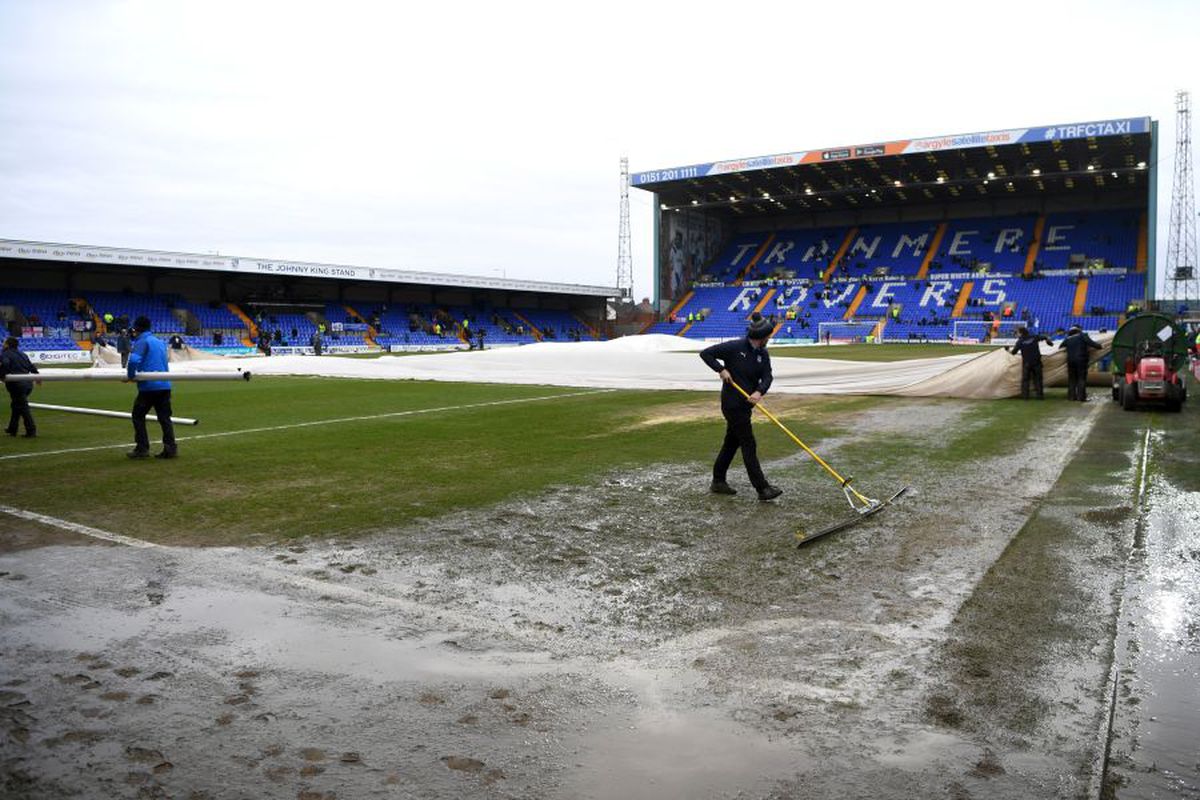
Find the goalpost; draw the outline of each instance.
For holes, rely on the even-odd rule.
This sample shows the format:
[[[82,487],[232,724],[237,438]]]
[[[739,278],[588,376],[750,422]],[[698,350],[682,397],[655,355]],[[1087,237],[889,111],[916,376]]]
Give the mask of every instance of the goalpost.
[[[844,321],[818,322],[818,344],[828,343],[832,344],[863,343],[879,343],[873,335],[878,325],[878,320],[848,320]]]
[[[980,343],[990,343],[1010,345],[1015,342],[1017,338],[1016,331],[1023,326],[1028,326],[1027,322],[1015,319],[990,321],[984,320],[966,320],[958,319],[953,321],[952,340],[955,343],[973,344]]]

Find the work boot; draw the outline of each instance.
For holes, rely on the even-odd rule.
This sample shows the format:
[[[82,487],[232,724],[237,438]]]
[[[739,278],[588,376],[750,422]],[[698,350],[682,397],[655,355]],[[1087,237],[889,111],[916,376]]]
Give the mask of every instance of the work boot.
[[[710,492],[715,494],[728,495],[734,495],[738,492],[725,481],[713,481],[710,487]]]
[[[130,451],[126,454],[129,459],[144,459],[149,457],[149,451],[145,450],[135,449]]]
[[[164,449],[163,451],[155,455],[155,458],[160,459],[173,459],[177,457],[177,451],[173,449],[168,450]]]
[[[769,484],[758,490],[758,499],[764,502],[773,500],[781,495],[784,491]]]

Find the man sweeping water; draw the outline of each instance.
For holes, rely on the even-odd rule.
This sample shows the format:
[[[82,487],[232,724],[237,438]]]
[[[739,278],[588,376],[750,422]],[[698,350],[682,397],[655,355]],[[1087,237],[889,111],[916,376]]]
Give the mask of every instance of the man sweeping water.
[[[722,378],[721,409],[726,421],[726,432],[722,447],[713,466],[713,478],[710,491],[717,494],[734,495],[737,491],[727,483],[727,471],[739,448],[750,481],[762,501],[770,501],[781,495],[783,491],[767,483],[757,457],[756,443],[751,422],[753,408],[768,390],[773,380],[769,355],[766,346],[773,329],[771,323],[756,312],[752,316],[745,338],[727,341],[708,347],[700,353],[701,359]],[[744,396],[733,384],[745,391]]]

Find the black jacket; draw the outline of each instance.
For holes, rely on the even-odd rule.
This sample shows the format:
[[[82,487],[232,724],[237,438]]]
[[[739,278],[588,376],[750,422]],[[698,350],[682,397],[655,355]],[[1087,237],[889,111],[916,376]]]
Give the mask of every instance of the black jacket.
[[[1043,341],[1048,343],[1052,343],[1048,337],[1040,334],[1028,334],[1016,340],[1017,341],[1010,350],[1013,355],[1020,354],[1025,364],[1041,364],[1041,359],[1040,348],[1039,343]]]
[[[1083,363],[1089,360],[1089,349],[1097,350],[1101,349],[1101,345],[1092,340],[1087,333],[1081,332],[1069,335],[1059,344],[1059,349],[1066,348],[1068,362],[1075,363]]]
[[[0,380],[11,374],[37,374],[38,370],[25,353],[15,349],[5,349],[0,352]],[[34,384],[26,382],[4,383],[10,394],[31,394]]]
[[[736,383],[750,395],[756,391],[765,395],[773,381],[770,358],[766,348],[756,349],[747,337],[712,345],[701,352],[700,356],[707,366],[716,372],[727,369]],[[721,405],[723,411],[749,413],[753,406],[732,386],[722,385]]]

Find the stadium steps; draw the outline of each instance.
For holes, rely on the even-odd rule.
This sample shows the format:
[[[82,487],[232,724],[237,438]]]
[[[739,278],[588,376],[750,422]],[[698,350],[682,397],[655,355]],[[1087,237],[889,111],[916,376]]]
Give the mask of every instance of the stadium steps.
[[[1028,276],[1033,274],[1034,268],[1041,243],[1047,217],[1043,214],[1038,216],[1035,224],[1031,243],[1027,253],[1022,273]]]
[[[584,330],[595,340],[599,340],[602,338],[597,330],[578,315],[572,314],[572,318],[579,323],[583,330]]]
[[[860,287],[849,307],[843,316],[843,319],[850,320],[854,317],[863,301],[869,293],[867,286],[860,286]]]
[[[527,327],[534,337],[536,341],[543,341],[544,337],[543,333],[527,318],[519,312],[515,310],[511,310],[511,313]]]
[[[227,302],[226,307],[243,322],[249,332],[249,337],[243,337],[243,342],[250,346],[249,340],[257,338],[257,326],[247,314],[235,304]]]
[[[926,280],[933,260],[940,247],[948,228],[948,224],[944,222],[938,225],[937,229],[919,268],[915,276],[916,280]]]
[[[778,289],[772,287],[762,294],[758,302],[752,310],[752,313],[757,312],[761,313]]]
[[[967,305],[972,291],[974,287],[974,281],[967,281],[962,286],[951,315],[954,318],[959,318],[963,316],[963,312]]]
[[[841,245],[837,251],[828,268],[822,276],[822,280],[827,283],[831,279],[843,257],[849,249],[858,233],[858,227],[852,227],[848,231]]]
[[[358,312],[355,308],[349,305],[343,305],[342,307],[352,318],[356,318],[361,322],[368,325],[367,330],[363,337],[365,343],[370,347],[382,347],[375,340],[376,330],[368,324],[365,317]]]
[[[1083,316],[1086,312],[1086,304],[1089,282],[1088,278],[1082,278],[1077,283],[1074,297],[1072,314],[1076,316]]]
[[[767,237],[754,256],[734,281],[734,285],[741,285],[745,279],[754,269],[758,263],[765,254],[776,237],[775,233],[771,233]]]
[[[1145,273],[1147,269],[1148,257],[1148,219],[1147,215],[1144,211],[1139,218],[1138,228],[1135,273]]]
[[[683,296],[668,312],[667,319],[669,319],[671,314],[678,314],[692,299],[695,295],[695,290],[688,290]],[[648,332],[650,328],[658,324],[653,318],[639,331],[639,335]]]

